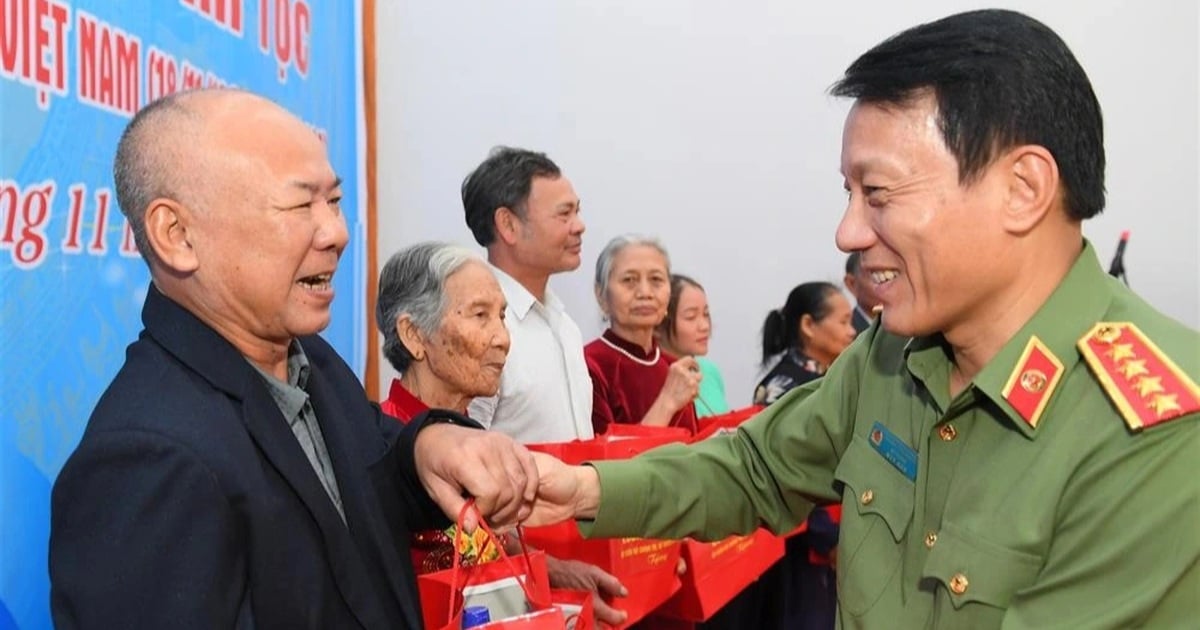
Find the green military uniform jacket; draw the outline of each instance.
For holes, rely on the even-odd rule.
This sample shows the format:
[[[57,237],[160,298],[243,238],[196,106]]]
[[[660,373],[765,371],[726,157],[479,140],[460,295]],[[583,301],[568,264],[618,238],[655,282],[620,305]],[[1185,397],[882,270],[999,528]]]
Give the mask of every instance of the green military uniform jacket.
[[[1048,301],[958,396],[949,398],[950,351],[940,336],[909,339],[887,334],[877,323],[837,360],[824,378],[794,390],[733,434],[689,447],[667,446],[627,462],[595,462],[602,485],[598,518],[582,524],[587,535],[718,538],[764,525],[779,533],[803,521],[814,503],[843,503],[837,574],[841,628],[1055,628],[1200,627],[1200,451],[1197,376],[1200,372],[1200,335],[1162,315],[1103,272],[1091,246],[1085,243],[1080,257]],[[1102,365],[1090,367],[1079,340],[1090,340]],[[1132,322],[1149,343],[1140,343],[1129,327],[1097,325],[1101,322]],[[1113,351],[1116,334],[1131,342]]]

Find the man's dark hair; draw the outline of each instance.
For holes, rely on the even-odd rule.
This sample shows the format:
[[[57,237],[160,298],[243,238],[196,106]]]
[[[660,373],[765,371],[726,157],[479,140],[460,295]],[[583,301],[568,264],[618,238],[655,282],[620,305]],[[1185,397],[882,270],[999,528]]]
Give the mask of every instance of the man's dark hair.
[[[485,247],[493,243],[496,238],[494,224],[495,211],[502,207],[507,207],[523,219],[527,209],[526,205],[534,177],[556,178],[562,175],[559,167],[543,153],[516,148],[501,146],[493,149],[486,160],[464,179],[461,189],[461,193],[467,224],[477,242]]]
[[[972,183],[1001,152],[1022,144],[1041,145],[1053,155],[1059,169],[1068,215],[1080,221],[1102,212],[1105,202],[1103,128],[1101,109],[1086,74],[1061,38],[1045,25],[1025,15],[1007,10],[983,10],[962,13],[906,30],[884,41],[854,61],[831,90],[832,95],[853,98],[861,102],[904,106],[930,89],[938,105],[939,127],[945,143],[958,162],[960,184]]]

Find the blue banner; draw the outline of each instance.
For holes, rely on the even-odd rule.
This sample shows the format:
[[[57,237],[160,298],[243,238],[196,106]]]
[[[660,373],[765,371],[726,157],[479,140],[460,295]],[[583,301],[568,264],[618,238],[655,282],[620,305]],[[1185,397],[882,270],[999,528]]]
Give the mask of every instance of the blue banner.
[[[125,347],[137,337],[149,276],[116,203],[111,172],[113,154],[121,132],[136,111],[159,96],[188,88],[233,85],[264,95],[294,112],[326,139],[334,168],[346,183],[343,207],[352,236],[335,281],[336,298],[327,338],[361,375],[365,362],[365,219],[360,148],[362,141],[361,16],[357,2],[309,0],[0,0],[0,433],[0,628],[50,628],[48,571],[49,495],[54,479],[81,436],[92,407],[123,361]]]

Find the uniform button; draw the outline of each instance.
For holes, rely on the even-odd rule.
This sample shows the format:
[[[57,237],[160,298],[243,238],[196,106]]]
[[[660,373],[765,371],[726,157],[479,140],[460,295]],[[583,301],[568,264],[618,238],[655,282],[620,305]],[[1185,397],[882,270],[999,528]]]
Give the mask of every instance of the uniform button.
[[[927,548],[933,548],[936,543],[938,536],[936,531],[930,531],[925,534],[924,543]]]
[[[951,424],[943,424],[939,430],[939,435],[940,439],[947,442],[952,441],[957,438],[957,429]]]
[[[869,505],[873,501],[874,497],[873,491],[871,489],[867,489],[862,492],[860,496],[860,500],[863,505]]]
[[[962,573],[957,573],[951,577],[949,584],[949,588],[951,592],[957,595],[962,595],[967,591],[969,584],[967,577]]]

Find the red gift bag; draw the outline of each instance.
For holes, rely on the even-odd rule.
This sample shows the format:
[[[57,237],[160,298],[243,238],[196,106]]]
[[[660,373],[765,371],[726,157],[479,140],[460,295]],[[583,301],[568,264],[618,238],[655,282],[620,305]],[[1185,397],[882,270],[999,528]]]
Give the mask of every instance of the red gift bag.
[[[751,584],[784,555],[785,548],[783,539],[761,528],[749,535],[729,537],[721,541],[706,543],[690,540],[683,542],[682,554],[688,569],[681,579],[681,589],[657,612],[669,617],[698,622],[707,620],[745,588]]]
[[[681,542],[640,538],[584,539],[573,520],[555,525],[525,529],[528,542],[553,556],[577,560],[595,565],[618,578],[629,592],[628,597],[614,599],[613,606],[625,610],[628,616],[623,628],[639,620],[664,603],[678,590],[680,583],[675,571],[680,555]],[[670,443],[687,443],[692,436],[687,429],[671,427],[647,427],[640,425],[611,424],[608,432],[591,440],[562,443],[527,445],[530,449],[549,453],[569,464],[577,464],[588,461],[630,458],[647,450]]]
[[[552,605],[562,609],[566,624],[566,630],[596,630],[594,611],[593,594],[589,591],[580,591],[564,589],[552,589],[550,595]]]
[[[578,440],[562,443],[532,444],[526,446],[530,449],[548,453],[569,464],[579,464],[586,461],[601,460],[626,459],[656,447],[672,443],[687,444],[693,436],[687,429],[675,427],[649,427],[641,425],[621,424],[609,424],[609,431],[590,440]]]
[[[739,425],[758,414],[766,406],[756,405],[731,411],[720,415],[703,418],[699,419],[699,427],[697,433],[692,441],[696,442],[717,435],[734,432]]]
[[[562,630],[566,623],[561,609],[551,605],[549,583],[544,552],[527,552],[522,539],[522,568],[504,551],[503,544],[480,517],[479,523],[500,553],[500,560],[463,567],[460,540],[454,540],[453,568],[417,576],[424,626],[439,630],[460,630],[464,606],[483,603],[489,607],[494,621],[479,628],[514,630]],[[458,516],[456,532],[461,532],[463,519],[469,509],[475,509],[473,501],[468,501]]]

